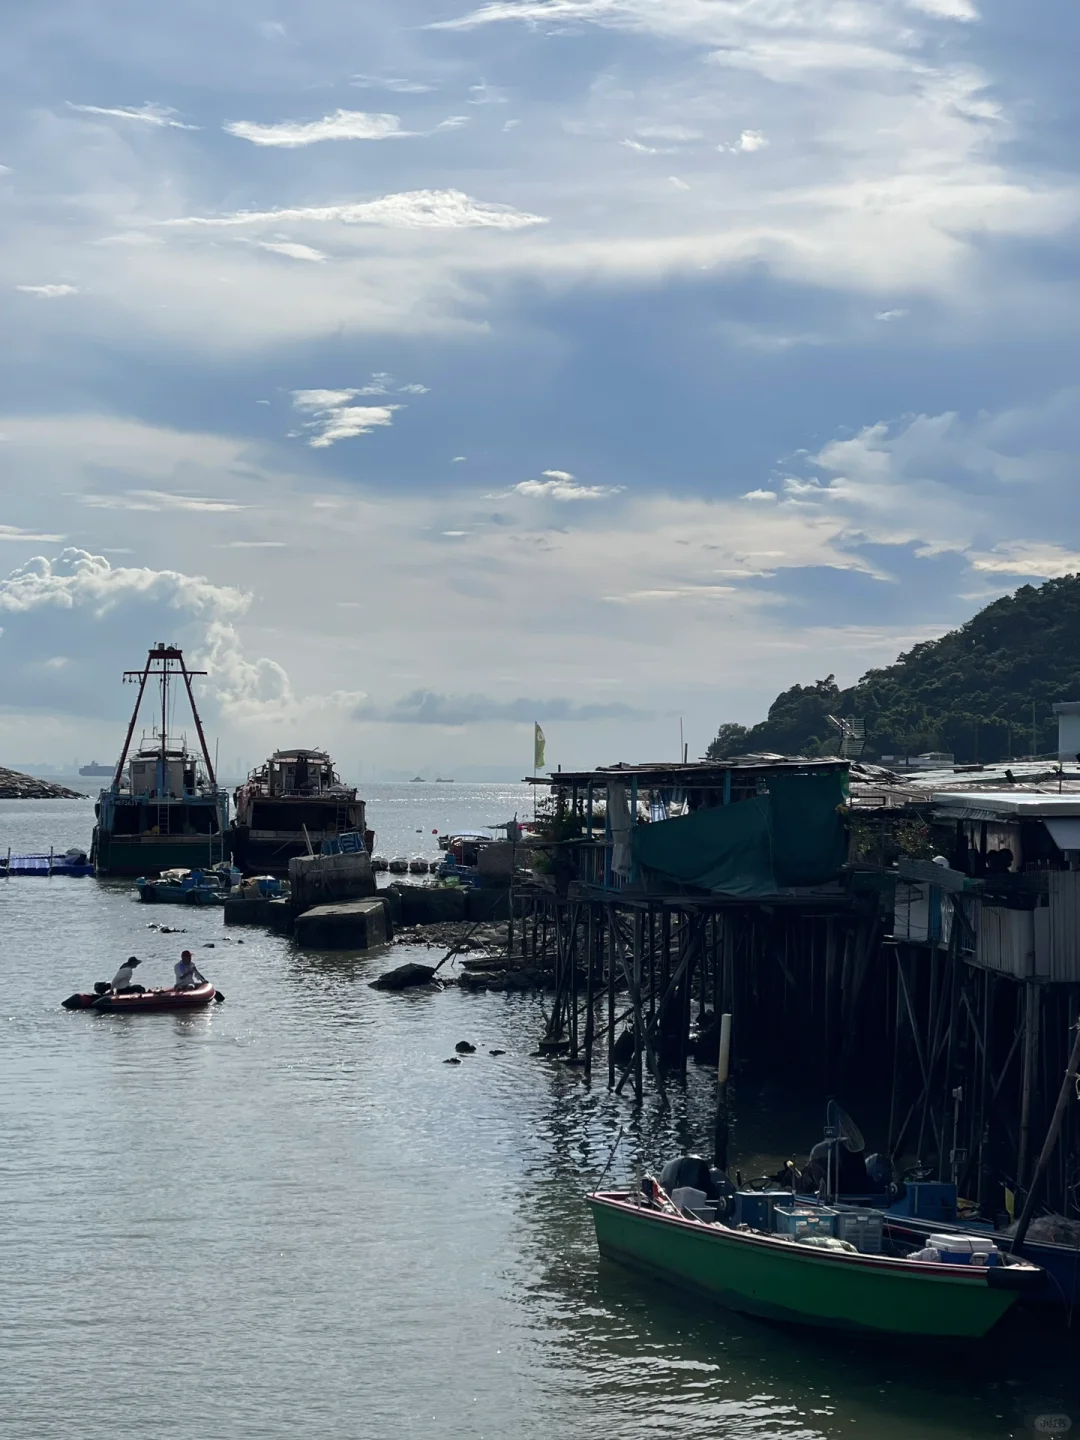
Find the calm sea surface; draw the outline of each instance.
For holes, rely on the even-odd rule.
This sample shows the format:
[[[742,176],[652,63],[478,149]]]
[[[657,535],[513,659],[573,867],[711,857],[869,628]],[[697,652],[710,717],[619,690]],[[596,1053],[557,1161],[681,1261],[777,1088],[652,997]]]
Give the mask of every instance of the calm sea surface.
[[[1080,1430],[1080,1352],[1062,1336],[1030,1333],[965,1357],[906,1352],[724,1316],[598,1262],[581,1194],[602,1168],[619,1125],[628,1126],[615,1173],[708,1135],[708,1075],[636,1112],[576,1072],[530,1056],[543,1024],[542,1001],[531,996],[375,993],[365,983],[387,966],[382,954],[314,956],[261,932],[225,932],[220,915],[134,904],[127,882],[0,880],[0,1435],[5,1440],[232,1440],[241,1437],[599,1440],[859,1437],[952,1439],[1033,1435],[1036,1416],[1069,1414]],[[524,786],[369,786],[370,815],[382,853],[435,853],[433,828],[480,827],[532,809]],[[120,1017],[64,1012],[58,1002],[139,954],[145,982],[163,983],[185,944],[228,1001],[195,1016]],[[765,1088],[739,1096],[739,1158],[753,1172],[758,1155],[816,1139],[818,1103]],[[0,848],[21,851],[90,842],[91,802],[0,802]],[[460,1066],[443,1065],[459,1038],[478,1047]],[[184,936],[162,936],[150,922],[184,925]]]

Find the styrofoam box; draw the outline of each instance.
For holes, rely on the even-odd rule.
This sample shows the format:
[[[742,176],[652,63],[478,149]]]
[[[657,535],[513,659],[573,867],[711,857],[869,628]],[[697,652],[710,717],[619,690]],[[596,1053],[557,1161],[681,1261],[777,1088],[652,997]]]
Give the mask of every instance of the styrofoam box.
[[[673,1189],[670,1199],[680,1209],[695,1211],[705,1208],[707,1200],[706,1193],[696,1188],[687,1186]]]

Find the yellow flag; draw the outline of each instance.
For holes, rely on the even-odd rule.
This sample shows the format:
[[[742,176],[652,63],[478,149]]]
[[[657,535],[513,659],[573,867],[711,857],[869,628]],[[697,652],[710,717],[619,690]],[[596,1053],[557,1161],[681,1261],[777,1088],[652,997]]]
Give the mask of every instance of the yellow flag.
[[[534,729],[534,770],[539,770],[545,768],[545,756],[546,738],[540,724],[535,722]]]

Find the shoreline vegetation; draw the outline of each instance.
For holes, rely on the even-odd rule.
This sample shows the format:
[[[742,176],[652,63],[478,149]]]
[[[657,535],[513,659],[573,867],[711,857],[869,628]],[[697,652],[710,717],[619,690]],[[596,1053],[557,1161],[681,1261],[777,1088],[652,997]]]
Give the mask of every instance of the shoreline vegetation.
[[[750,728],[736,723],[722,723],[706,754],[711,761],[749,753],[771,753],[812,758],[837,754],[839,734],[830,717],[860,718],[865,724],[864,761],[945,751],[959,764],[988,763],[1057,754],[1057,721],[1052,708],[1056,702],[1080,699],[1080,575],[1069,575],[1035,587],[1028,584],[986,606],[961,627],[913,647],[889,666],[868,671],[855,685],[841,690],[832,674],[813,684],[792,686],[774,699],[766,719]]]

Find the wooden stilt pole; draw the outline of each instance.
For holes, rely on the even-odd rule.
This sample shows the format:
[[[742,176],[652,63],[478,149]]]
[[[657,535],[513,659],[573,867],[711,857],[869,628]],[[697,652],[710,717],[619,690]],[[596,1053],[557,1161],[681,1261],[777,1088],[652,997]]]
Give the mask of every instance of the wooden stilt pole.
[[[1019,1251],[1024,1242],[1034,1211],[1040,1184],[1048,1166],[1059,1136],[1069,1100],[1071,1095],[1080,1093],[1080,1018],[1075,1026],[1076,1034],[1047,1135],[1034,1170],[1017,1229],[1011,1248],[1014,1253]]]
[[[730,1063],[731,1014],[725,1012],[720,1019],[720,1036],[717,1080],[718,1078],[714,1142],[714,1159],[716,1167],[726,1173],[728,1165],[730,1119],[727,1093]]]

